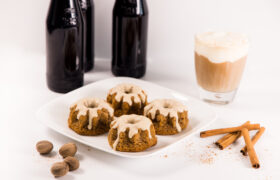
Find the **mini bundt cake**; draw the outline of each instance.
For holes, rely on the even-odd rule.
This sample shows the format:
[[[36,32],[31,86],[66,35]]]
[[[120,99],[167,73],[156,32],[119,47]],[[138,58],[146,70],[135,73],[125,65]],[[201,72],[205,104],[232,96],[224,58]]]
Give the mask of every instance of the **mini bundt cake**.
[[[108,135],[108,140],[110,145],[114,150],[126,152],[138,152],[143,151],[148,148],[155,145],[157,143],[157,139],[155,134],[155,130],[153,125],[150,119],[146,118],[145,116],[135,115],[124,115],[120,117],[115,119],[111,124],[111,128]]]
[[[71,106],[70,110],[70,114],[68,119],[68,123],[69,127],[77,133],[81,135],[86,135],[90,136],[99,135],[108,132],[110,128],[110,124],[113,119],[114,111],[112,107],[107,102],[102,99],[96,98],[85,98],[87,99],[82,99],[77,102],[73,105]]]
[[[188,118],[188,110],[186,106],[179,102],[175,100],[169,99],[159,99],[153,101],[147,105],[144,109],[144,115],[152,120],[153,123],[155,128],[156,134],[161,135],[171,135],[176,134],[180,132],[187,127],[189,119]]]
[[[147,96],[145,92],[138,86],[131,84],[127,84],[123,83],[125,84],[120,84],[110,90],[107,96],[107,102],[111,104],[114,109],[114,115],[118,117],[122,115],[129,114],[134,114],[143,115],[143,110],[145,106],[147,103]]]

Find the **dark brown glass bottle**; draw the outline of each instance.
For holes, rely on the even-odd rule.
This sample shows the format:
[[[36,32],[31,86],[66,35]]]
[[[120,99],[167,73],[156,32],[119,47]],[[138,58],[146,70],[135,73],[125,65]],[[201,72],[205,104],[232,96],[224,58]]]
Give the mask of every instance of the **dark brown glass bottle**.
[[[65,93],[75,89],[82,86],[84,81],[83,58],[83,21],[81,11],[77,0],[51,0],[51,2],[47,18],[46,25],[46,44],[47,52],[46,50],[47,62],[47,84],[49,88],[53,91],[61,93]]]
[[[115,5],[113,11],[113,43],[112,71],[115,76],[127,76],[132,77],[139,78],[145,75],[146,70],[146,66],[147,60],[146,61],[147,43],[148,19],[148,9],[147,5],[146,0],[116,0]]]
[[[80,5],[83,17],[84,23],[84,38],[85,52],[84,57],[85,65],[84,68],[86,73],[94,68],[94,5],[93,0],[79,0]]]

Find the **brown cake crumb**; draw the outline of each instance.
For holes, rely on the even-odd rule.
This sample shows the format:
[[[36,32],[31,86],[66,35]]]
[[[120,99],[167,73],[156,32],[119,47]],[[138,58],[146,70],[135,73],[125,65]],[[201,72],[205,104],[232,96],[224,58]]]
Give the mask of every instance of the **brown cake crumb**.
[[[214,163],[214,157],[218,155],[214,152],[212,151],[208,151],[200,155],[200,162],[204,164],[209,164],[209,165]]]

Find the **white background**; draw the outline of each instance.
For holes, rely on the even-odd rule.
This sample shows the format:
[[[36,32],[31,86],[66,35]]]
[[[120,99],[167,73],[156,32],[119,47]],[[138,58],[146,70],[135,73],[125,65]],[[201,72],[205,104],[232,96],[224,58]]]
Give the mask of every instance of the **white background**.
[[[279,42],[280,38],[279,34],[280,28],[279,23],[280,15],[279,11],[280,3],[278,0],[185,0],[147,0],[150,12],[149,41],[149,56],[153,58],[171,57],[182,58],[192,61],[193,37],[195,33],[210,30],[220,30],[237,31],[247,33],[250,37],[252,41],[252,47],[258,54],[250,56],[257,57],[261,56],[260,62],[266,59],[267,52],[263,53],[265,49],[269,50],[270,54],[277,55],[278,46],[272,45],[273,42]],[[8,1],[1,0],[0,12],[1,28],[0,34],[1,42],[12,44],[17,44],[23,47],[27,50],[44,53],[45,49],[45,21],[50,0],[26,0],[22,1],[18,0]],[[96,53],[97,57],[104,57],[109,58],[111,53],[111,31],[112,11],[114,0],[95,0],[95,7]]]
[[[280,179],[280,169],[278,164],[280,160],[279,130],[280,84],[279,86],[280,68],[279,44],[280,40],[280,1],[276,0],[152,0],[148,0],[150,13],[148,53],[150,58],[147,74],[144,79],[179,91],[198,98],[193,65],[193,37],[195,33],[210,30],[223,30],[244,32],[248,34],[251,40],[251,47],[248,61],[242,82],[235,102],[227,106],[213,106],[218,114],[220,119],[208,128],[215,128],[238,125],[248,120],[260,123],[268,129],[256,147],[261,163],[261,169],[255,170],[251,168],[248,159],[241,156],[238,151],[243,145],[242,139],[230,149],[222,151],[215,148],[212,144],[217,138],[200,139],[197,135],[187,141],[182,143],[159,156],[141,160],[132,160],[120,158],[78,144],[81,167],[78,171],[70,173],[62,179],[106,179],[114,177],[116,179],[144,179],[148,178],[168,179],[172,178],[193,179]],[[51,92],[47,89],[45,79],[45,20],[50,0],[23,0],[13,1],[1,0],[0,5],[0,102],[1,106],[0,133],[0,152],[1,156],[0,173],[0,179],[51,179],[49,169],[52,163],[59,160],[59,156],[49,157],[42,157],[37,154],[34,147],[37,141],[43,139],[49,139],[54,143],[56,152],[61,144],[72,141],[48,129],[35,119],[35,114],[38,108],[52,99],[62,95]],[[111,58],[111,25],[113,0],[95,0],[96,15],[95,34],[96,55],[100,58]],[[110,60],[98,59],[95,70],[86,75],[86,84],[112,76],[110,72]],[[208,154],[212,154],[217,153],[210,164],[202,161]]]

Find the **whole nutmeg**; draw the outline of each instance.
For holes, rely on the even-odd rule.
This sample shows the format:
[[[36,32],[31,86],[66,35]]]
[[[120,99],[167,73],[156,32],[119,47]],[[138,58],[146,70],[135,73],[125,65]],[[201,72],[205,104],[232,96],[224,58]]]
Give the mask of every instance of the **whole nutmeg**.
[[[78,159],[74,157],[69,156],[65,158],[64,161],[65,162],[69,165],[69,170],[72,171],[73,171],[79,168],[80,164]]]
[[[72,156],[72,157],[76,154],[77,150],[77,148],[76,144],[72,143],[66,143],[68,144],[64,144],[59,150],[59,154],[64,158],[69,157],[67,156]]]
[[[63,176],[67,174],[69,170],[69,167],[67,163],[65,162],[56,162],[58,163],[54,163],[51,168],[51,172],[55,177],[59,177]]]
[[[39,141],[36,145],[36,147],[37,151],[41,154],[47,154],[51,152],[53,148],[53,144],[50,142],[46,140],[42,140],[44,141]]]

